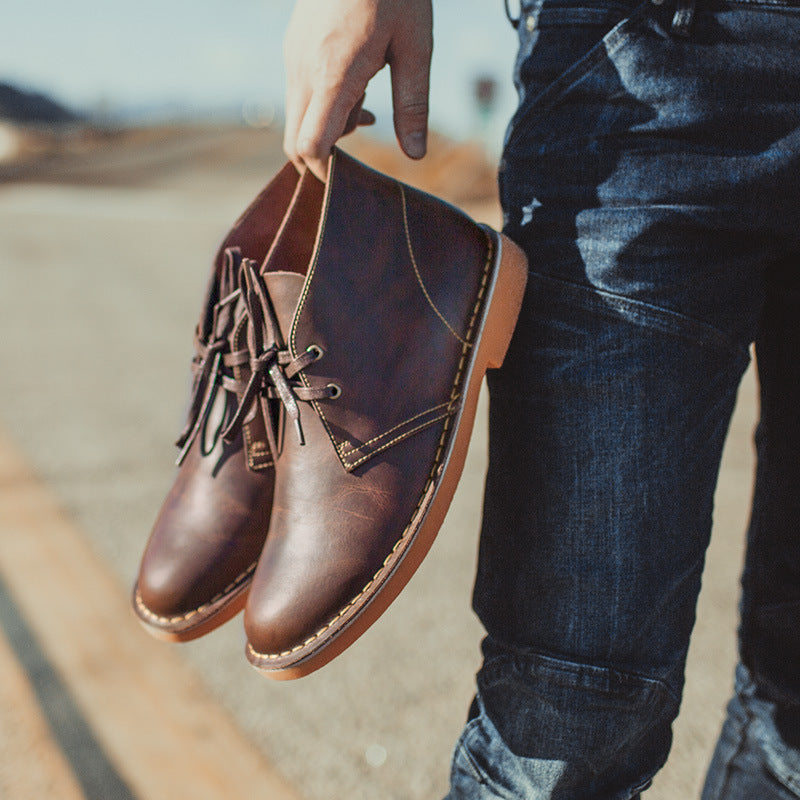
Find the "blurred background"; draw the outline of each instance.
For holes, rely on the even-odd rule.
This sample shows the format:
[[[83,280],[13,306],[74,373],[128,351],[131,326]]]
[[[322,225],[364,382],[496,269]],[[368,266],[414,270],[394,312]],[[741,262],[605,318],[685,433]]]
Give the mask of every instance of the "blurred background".
[[[141,0],[137,3],[33,0],[5,7],[0,39],[0,649],[0,798],[18,800],[37,797],[119,799],[432,800],[446,794],[450,752],[464,722],[479,660],[481,629],[470,609],[486,451],[484,398],[461,485],[433,551],[400,599],[356,645],[320,672],[294,683],[271,683],[246,665],[240,619],[198,642],[180,646],[157,643],[137,628],[127,599],[149,529],[173,478],[173,441],[182,423],[193,329],[213,252],[227,228],[283,162],[281,149],[283,78],[281,39],[292,5],[284,0]],[[381,73],[369,88],[366,104],[379,120],[373,129],[350,137],[342,145],[371,165],[456,203],[477,219],[499,225],[494,169],[515,97],[510,79],[516,39],[499,0],[436,0],[430,154],[421,164],[406,161],[393,146],[388,75]],[[753,377],[748,374],[732,428],[718,492],[715,529],[673,757],[647,798],[696,797],[732,682],[737,586],[752,470],[750,439],[755,412]]]
[[[45,93],[66,107],[57,120],[66,121],[68,113],[107,126],[187,121],[248,123],[255,126],[279,124],[282,111],[284,76],[281,41],[293,4],[279,0],[179,0],[100,4],[95,0],[75,0],[67,5],[50,0],[35,0],[7,8],[0,40],[0,79],[20,89]],[[514,55],[514,34],[504,15],[502,0],[437,0],[435,11],[436,52],[431,81],[431,123],[438,132],[456,139],[483,137],[495,150],[515,100],[509,76]],[[383,137],[391,134],[391,102],[386,69],[371,84],[367,105],[379,118],[374,132]]]

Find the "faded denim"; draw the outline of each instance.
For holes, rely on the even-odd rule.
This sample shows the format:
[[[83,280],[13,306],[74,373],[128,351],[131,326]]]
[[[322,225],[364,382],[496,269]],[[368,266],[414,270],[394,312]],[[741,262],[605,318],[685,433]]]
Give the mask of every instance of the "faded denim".
[[[739,688],[717,751],[703,800],[800,798],[797,742],[786,725],[745,727],[741,720],[762,702],[778,720],[793,720],[800,708],[800,116],[800,9],[775,2],[702,2],[633,3],[613,0],[538,0],[524,3],[515,76],[521,102],[507,134],[500,178],[506,232],[526,250],[532,271],[518,327],[503,369],[490,373],[490,459],[474,607],[487,631],[475,703],[454,755],[449,799],[630,800],[639,796],[668,757],[711,523],[714,487],[736,391],[755,340],[762,394],[756,491],[743,586]],[[791,775],[776,790],[769,760],[778,750]],[[735,769],[748,771],[747,781],[718,780]]]

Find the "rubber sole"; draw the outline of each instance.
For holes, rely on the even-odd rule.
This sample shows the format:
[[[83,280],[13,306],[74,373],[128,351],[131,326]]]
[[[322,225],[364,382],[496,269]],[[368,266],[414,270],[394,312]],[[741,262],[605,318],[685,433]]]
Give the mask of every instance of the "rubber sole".
[[[463,469],[474,423],[482,380],[487,370],[502,365],[516,325],[523,299],[528,274],[527,261],[523,252],[505,236],[486,228],[493,238],[495,249],[491,283],[484,302],[480,328],[474,340],[472,353],[465,375],[460,408],[455,414],[444,457],[438,473],[422,500],[403,537],[404,546],[398,547],[371,589],[344,610],[328,626],[305,643],[285,654],[266,654],[257,652],[248,641],[245,655],[251,664],[269,678],[280,680],[297,679],[318,670],[353,644],[383,613],[406,585],[429,551],[445,518]]]

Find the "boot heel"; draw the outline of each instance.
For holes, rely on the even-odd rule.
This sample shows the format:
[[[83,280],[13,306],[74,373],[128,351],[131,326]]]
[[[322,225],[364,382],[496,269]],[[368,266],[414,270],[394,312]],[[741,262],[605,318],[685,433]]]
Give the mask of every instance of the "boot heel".
[[[486,322],[480,347],[485,354],[487,368],[498,368],[502,365],[512,337],[520,311],[527,281],[528,269],[526,256],[518,246],[504,235],[492,232],[495,239],[495,277],[486,314]]]

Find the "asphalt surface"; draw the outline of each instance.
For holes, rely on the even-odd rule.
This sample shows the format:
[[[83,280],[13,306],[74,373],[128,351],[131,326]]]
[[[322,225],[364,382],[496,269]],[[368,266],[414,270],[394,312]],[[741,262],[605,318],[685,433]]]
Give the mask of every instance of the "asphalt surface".
[[[15,474],[30,467],[39,490],[59,508],[124,605],[152,522],[173,477],[174,439],[182,422],[193,328],[212,255],[223,233],[282,162],[274,136],[245,147],[235,134],[226,148],[223,136],[198,146],[194,159],[183,153],[178,167],[166,158],[128,182],[119,177],[110,184],[42,178],[0,185],[0,368],[3,390],[0,425],[21,455],[1,477],[8,498],[16,496]],[[141,647],[142,669],[154,668],[162,651],[178,662],[174,680],[209,687],[209,703],[234,719],[233,747],[253,747],[263,758],[265,772],[252,771],[252,796],[279,798],[262,775],[274,774],[305,800],[435,800],[446,793],[450,753],[464,721],[479,660],[480,627],[470,609],[486,451],[485,404],[479,414],[465,472],[449,515],[430,555],[397,602],[355,646],[318,673],[296,682],[272,683],[246,665],[240,617],[198,643]],[[737,587],[752,475],[751,437],[755,414],[755,381],[747,375],[725,456],[717,497],[715,526],[691,653],[686,693],[670,763],[646,796],[650,800],[696,797],[733,680]],[[0,788],[9,800],[39,796],[12,775],[46,762],[64,797],[126,797],[112,792],[92,795],[62,743],[34,681],[30,647],[21,647],[13,609],[25,601],[31,630],[48,631],[47,610],[35,612],[37,571],[1,584],[0,686],[13,678],[23,700],[0,691],[0,731],[24,708],[32,708],[29,740],[0,735]],[[104,702],[77,689],[92,673],[53,661],[54,676],[75,696],[85,698],[76,711],[86,724],[85,739],[103,751],[116,752],[101,720],[113,705],[118,723],[146,741],[153,731],[111,693]],[[132,797],[181,797],[127,777],[114,758],[106,780],[121,777]],[[117,636],[142,635],[127,608],[110,621]],[[12,525],[0,501],[1,535],[35,536],[18,518]],[[93,603],[93,583],[87,579],[69,584],[76,596]],[[495,222],[496,208],[484,203],[473,212]],[[11,549],[0,541],[0,572]],[[192,722],[200,739],[205,735],[202,716]],[[145,692],[170,691],[168,680]],[[218,797],[237,797],[232,786]],[[59,575],[58,557],[47,565]],[[77,639],[63,647],[88,647]]]

